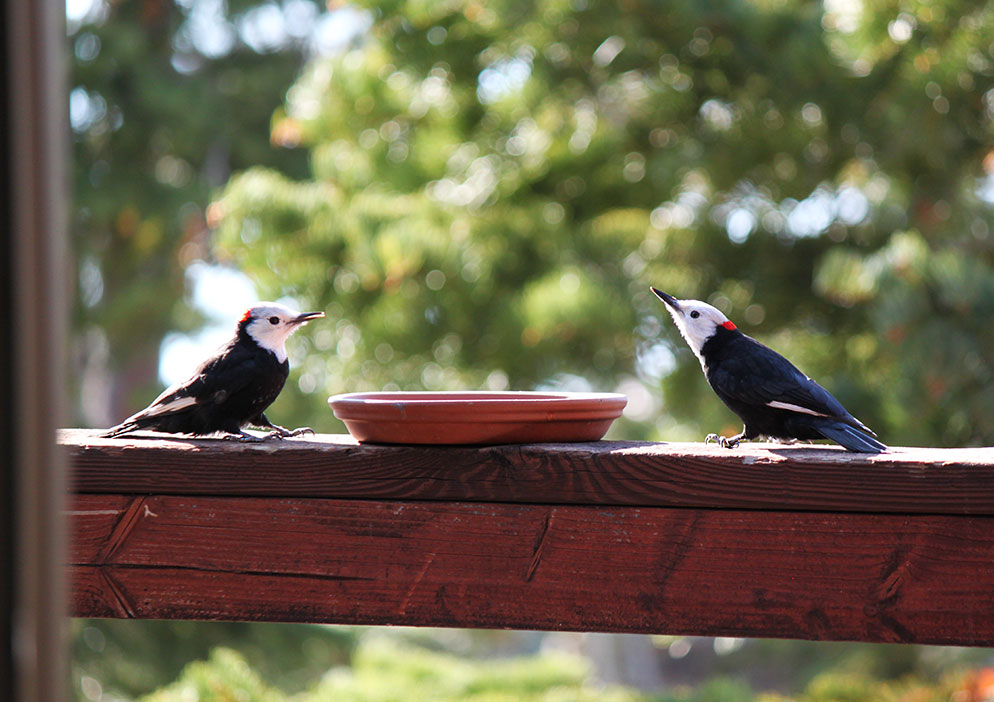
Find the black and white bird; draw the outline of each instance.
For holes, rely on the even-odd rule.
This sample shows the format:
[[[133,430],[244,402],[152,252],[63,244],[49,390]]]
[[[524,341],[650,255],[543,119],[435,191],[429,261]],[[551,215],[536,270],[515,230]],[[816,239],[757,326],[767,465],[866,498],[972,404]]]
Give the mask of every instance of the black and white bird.
[[[106,432],[103,437],[113,438],[133,431],[147,429],[162,432],[198,435],[222,433],[225,438],[243,441],[261,441],[265,439],[290,437],[313,431],[307,427],[290,430],[272,423],[263,413],[280,393],[288,376],[289,368],[285,342],[290,335],[308,321],[325,316],[323,312],[299,313],[279,303],[263,302],[248,309],[238,323],[235,336],[212,357],[200,365],[189,380],[166,389],[147,407]],[[243,430],[247,426],[272,429],[264,438]]]
[[[830,439],[855,452],[880,453],[888,448],[875,438],[876,434],[853,416],[827,391],[800,371],[783,356],[741,332],[715,307],[697,300],[679,300],[652,287],[652,292],[663,301],[680,332],[700,362],[708,382],[716,394],[745,424],[740,435],[727,437],[709,434],[704,441],[717,441],[722,447],[733,448],[741,441],[763,436],[783,440],[803,440]]]

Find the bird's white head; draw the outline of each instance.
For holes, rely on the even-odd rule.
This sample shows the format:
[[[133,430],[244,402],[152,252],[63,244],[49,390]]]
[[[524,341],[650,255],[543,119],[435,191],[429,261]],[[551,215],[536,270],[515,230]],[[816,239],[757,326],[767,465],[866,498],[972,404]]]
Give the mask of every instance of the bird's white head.
[[[324,317],[324,312],[301,313],[279,303],[271,302],[261,302],[247,310],[239,323],[239,329],[243,329],[259,346],[273,353],[281,363],[286,360],[285,340],[301,326],[312,319]]]
[[[736,326],[718,309],[704,302],[696,300],[679,300],[655,288],[651,288],[652,292],[663,301],[680,332],[696,356],[703,362],[701,351],[705,343],[721,328],[728,330],[735,330]]]

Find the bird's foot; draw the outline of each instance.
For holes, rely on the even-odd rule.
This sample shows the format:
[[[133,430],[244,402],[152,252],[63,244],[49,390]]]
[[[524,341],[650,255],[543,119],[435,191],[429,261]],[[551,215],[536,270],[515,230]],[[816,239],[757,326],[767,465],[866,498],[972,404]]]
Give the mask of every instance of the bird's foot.
[[[307,434],[315,435],[315,431],[309,427],[299,427],[289,432],[288,436],[299,436]]]
[[[717,443],[721,447],[731,449],[736,448],[740,441],[740,437],[730,437],[720,436],[712,432],[705,437],[705,444],[713,442]]]
[[[302,427],[291,430],[274,424],[274,430],[267,435],[267,438],[281,439],[285,438],[294,437],[309,433],[310,434],[315,434],[314,430],[309,427]]]
[[[258,443],[264,441],[264,437],[260,437],[249,433],[243,430],[236,433],[226,433],[221,438],[228,441],[236,441],[242,443]]]

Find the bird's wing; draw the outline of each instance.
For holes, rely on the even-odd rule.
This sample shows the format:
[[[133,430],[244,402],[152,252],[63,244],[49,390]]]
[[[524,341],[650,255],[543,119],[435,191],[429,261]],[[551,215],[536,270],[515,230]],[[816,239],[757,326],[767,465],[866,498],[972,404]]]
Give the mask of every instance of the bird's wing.
[[[237,347],[229,345],[216,355],[200,365],[190,379],[167,388],[146,408],[125,420],[124,424],[148,418],[173,415],[189,411],[197,404],[214,397],[217,393],[222,392],[227,396],[245,388],[252,378],[250,371],[254,361],[250,354],[241,352]]]
[[[750,338],[742,337],[749,344],[748,348],[726,356],[713,372],[715,383],[740,402],[820,416],[834,417],[842,419],[851,417],[842,405],[826,390],[806,376],[784,357]]]
[[[176,384],[167,388],[145,408],[128,417],[120,426],[124,426],[147,418],[175,414],[196,404],[196,400],[190,393],[188,388],[195,380],[196,376],[183,383]]]

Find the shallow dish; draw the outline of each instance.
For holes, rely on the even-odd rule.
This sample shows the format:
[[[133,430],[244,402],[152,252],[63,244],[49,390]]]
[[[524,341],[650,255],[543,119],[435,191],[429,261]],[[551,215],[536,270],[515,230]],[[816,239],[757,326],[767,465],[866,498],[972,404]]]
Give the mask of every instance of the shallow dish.
[[[351,435],[360,442],[418,444],[487,444],[594,441],[601,439],[628,402],[625,395],[612,393],[533,392],[376,392],[354,393],[332,396],[328,401],[336,417],[343,421]]]

